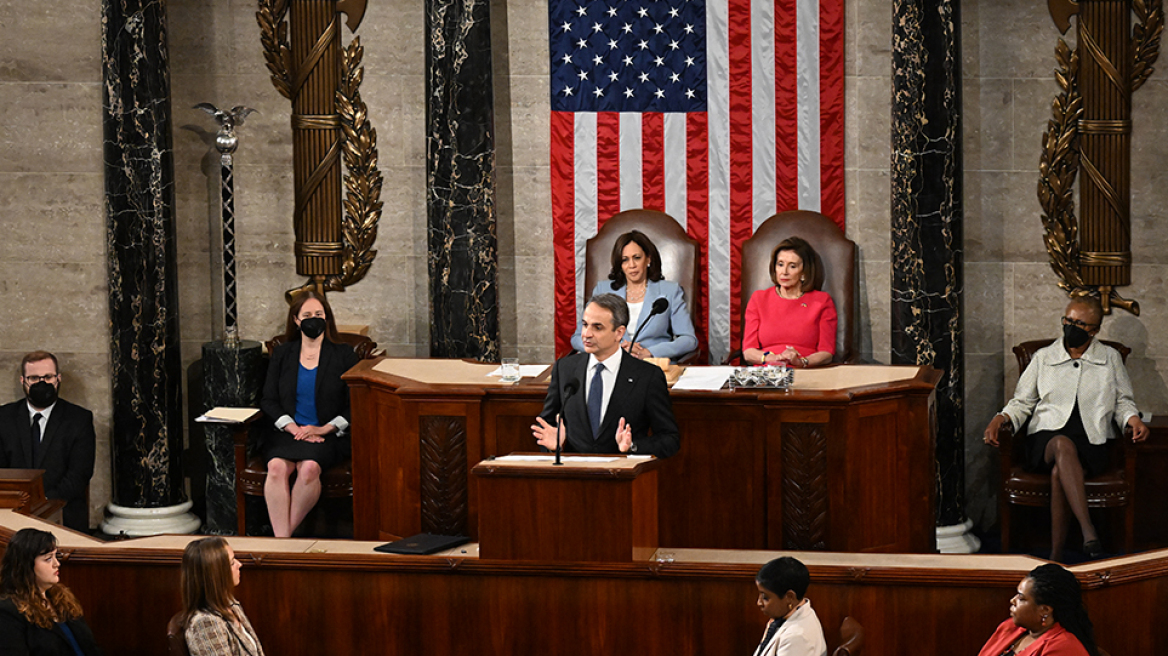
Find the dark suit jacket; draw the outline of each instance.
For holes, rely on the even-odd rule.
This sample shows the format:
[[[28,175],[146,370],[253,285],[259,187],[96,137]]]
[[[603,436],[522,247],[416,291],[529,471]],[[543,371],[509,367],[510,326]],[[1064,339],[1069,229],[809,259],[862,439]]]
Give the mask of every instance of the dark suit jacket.
[[[349,345],[332,343],[326,339],[322,344],[316,377],[315,400],[318,419],[322,425],[339,416],[350,421],[349,388],[340,376],[357,364],[360,360]],[[261,406],[262,410],[274,421],[284,415],[295,416],[297,382],[301,341],[295,340],[278,346],[271,356]]]
[[[556,415],[562,413],[567,429],[564,451],[583,453],[620,453],[614,436],[622,416],[631,427],[638,454],[648,454],[663,458],[671,456],[679,450],[679,433],[673,413],[666,380],[660,368],[624,354],[608,406],[605,412],[598,439],[593,439],[585,396],[588,353],[575,353],[560,359],[554,365],[541,417],[550,424],[556,425]],[[569,381],[576,381],[577,391],[568,398],[566,406],[563,401]]]
[[[64,633],[56,626],[52,629],[44,629],[29,622],[16,608],[15,604],[9,599],[0,599],[0,653],[7,654],[11,653],[32,656],[76,656]],[[93,635],[83,618],[77,618],[66,623],[85,656],[99,656],[101,652],[97,645]]]
[[[64,526],[87,532],[89,525],[86,497],[89,483],[94,471],[95,449],[95,434],[92,412],[59,398],[43,430],[39,461],[32,462],[30,433],[31,419],[26,400],[22,399],[0,407],[0,468],[43,469],[45,491],[47,498],[67,500],[63,515]]]

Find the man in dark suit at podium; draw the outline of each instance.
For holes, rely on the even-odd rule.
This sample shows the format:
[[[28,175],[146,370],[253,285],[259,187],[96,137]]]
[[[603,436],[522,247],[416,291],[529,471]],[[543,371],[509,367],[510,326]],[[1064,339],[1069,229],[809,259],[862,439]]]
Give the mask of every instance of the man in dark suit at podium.
[[[543,409],[532,428],[533,435],[542,447],[554,451],[558,432],[565,452],[590,453],[633,453],[667,458],[679,450],[679,435],[664,375],[660,368],[624,353],[620,346],[629,320],[628,308],[624,299],[613,294],[602,294],[591,298],[583,314],[581,337],[586,352],[565,356],[554,365]],[[556,430],[561,423],[566,430]]]
[[[60,379],[56,356],[44,351],[36,351],[25,356],[21,365],[21,380],[26,397],[0,407],[0,468],[41,469],[45,471],[43,481],[46,498],[66,500],[63,512],[63,523],[66,527],[81,531],[88,531],[87,489],[94,470],[95,450],[95,435],[92,412],[57,397]]]

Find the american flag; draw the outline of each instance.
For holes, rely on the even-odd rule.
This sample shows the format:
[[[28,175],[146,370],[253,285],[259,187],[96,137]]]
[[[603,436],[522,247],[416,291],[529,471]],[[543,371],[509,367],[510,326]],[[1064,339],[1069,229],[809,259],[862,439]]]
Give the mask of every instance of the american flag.
[[[740,342],[741,330],[737,295],[741,246],[761,222],[779,210],[800,209],[818,210],[844,226],[843,133],[843,0],[549,0],[551,127],[551,177],[557,326],[556,352],[565,354],[587,289],[583,289],[585,245],[606,219],[625,209],[654,208],[673,216],[699,244],[701,280],[697,303],[699,340],[707,346],[711,361],[719,361]]]

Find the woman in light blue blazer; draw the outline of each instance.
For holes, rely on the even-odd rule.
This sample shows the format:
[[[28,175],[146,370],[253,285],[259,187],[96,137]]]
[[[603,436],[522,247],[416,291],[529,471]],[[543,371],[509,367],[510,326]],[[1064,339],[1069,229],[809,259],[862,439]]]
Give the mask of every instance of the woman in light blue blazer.
[[[668,357],[673,362],[698,349],[696,334],[686,303],[683,289],[675,282],[663,280],[658,250],[646,235],[635,230],[620,236],[614,244],[609,280],[598,283],[591,295],[611,293],[621,296],[629,304],[630,320],[622,345],[626,352],[640,359],[648,357]],[[651,318],[641,331],[636,344],[629,342],[651,312],[652,305],[659,297],[669,301],[668,310]],[[570,342],[577,351],[584,351],[581,335],[581,325],[577,325],[576,331]]]

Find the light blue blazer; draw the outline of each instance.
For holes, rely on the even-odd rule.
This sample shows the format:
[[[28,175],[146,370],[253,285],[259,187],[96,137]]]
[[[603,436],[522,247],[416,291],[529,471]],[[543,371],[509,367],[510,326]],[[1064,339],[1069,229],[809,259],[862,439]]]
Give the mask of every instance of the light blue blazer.
[[[651,310],[653,302],[659,297],[669,300],[669,309],[664,313],[653,317],[645,326],[638,338],[639,343],[650,351],[654,357],[669,357],[673,362],[699,348],[695,329],[690,317],[683,290],[676,282],[663,281],[648,281],[642,312],[637,326],[629,326],[623,340],[629,342]],[[592,295],[612,293],[626,299],[627,284],[614,290],[610,280],[604,280],[597,284]],[[584,348],[581,338],[581,326],[579,322],[570,343],[578,351],[583,352]]]

